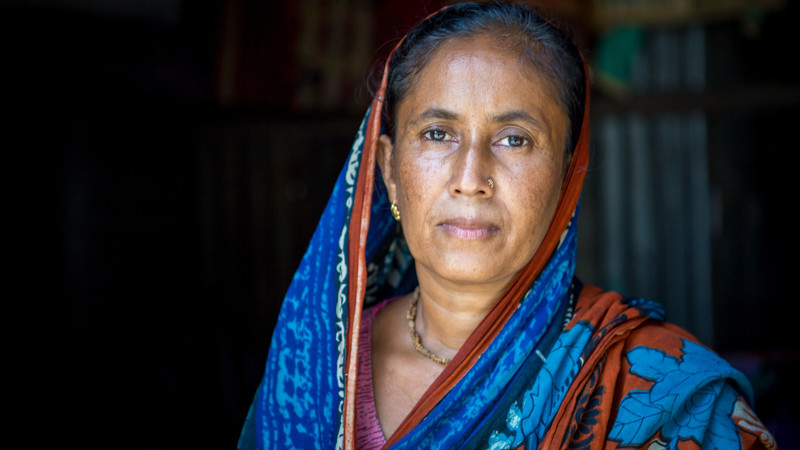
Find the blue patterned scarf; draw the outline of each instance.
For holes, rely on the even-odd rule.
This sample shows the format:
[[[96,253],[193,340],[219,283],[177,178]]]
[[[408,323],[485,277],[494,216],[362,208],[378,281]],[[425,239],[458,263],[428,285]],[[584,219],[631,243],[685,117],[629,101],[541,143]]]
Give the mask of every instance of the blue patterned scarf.
[[[288,290],[273,335],[264,376],[250,410],[240,441],[240,448],[341,448],[343,439],[343,416],[345,393],[345,353],[350,301],[347,294],[350,281],[348,246],[350,221],[370,112],[368,111],[357,135],[346,165],[341,172],[313,237]],[[399,442],[398,447],[427,446],[434,442],[444,446],[478,436],[491,428],[493,412],[511,407],[515,400],[515,379],[530,379],[542,367],[542,359],[554,342],[567,303],[574,270],[576,229],[574,220],[564,233],[558,248],[505,327],[468,373],[418,427]],[[365,304],[407,293],[416,285],[414,267],[391,216],[379,172],[375,171],[370,223],[365,253],[369,274]],[[556,389],[548,405],[539,406],[543,424],[558,404],[559,397]],[[475,422],[469,435],[464,436],[465,424]],[[541,387],[551,392],[552,385]]]
[[[601,322],[577,320],[566,330],[563,319],[582,289],[574,278],[578,200],[588,159],[589,133],[589,88],[587,79],[585,108],[581,130],[555,217],[539,251],[517,277],[429,391],[411,413],[405,431],[392,438],[395,448],[536,448],[543,442],[560,442],[552,429],[566,427],[564,440],[586,433],[586,442],[601,446],[602,439],[592,439],[594,426],[583,426],[593,420],[592,401],[600,398],[592,383],[603,372],[604,349],[598,345],[606,330],[596,328]],[[374,158],[385,79],[365,117],[311,241],[288,290],[273,335],[265,371],[238,442],[241,449],[300,448],[350,448],[353,444],[355,371],[361,310],[380,300],[406,294],[417,285],[413,260],[389,211],[389,203]],[[621,403],[624,410],[602,435],[622,443],[639,444],[648,442],[647,436],[675,436],[676,442],[688,436],[679,403],[672,409],[664,407],[657,421],[638,398],[653,393],[632,389]],[[650,357],[662,353],[638,350],[627,355],[631,370],[649,380]],[[746,378],[732,372],[726,363],[717,364],[702,373],[724,385],[726,378],[747,386]],[[652,304],[641,300],[624,306],[639,323],[661,315]],[[614,325],[628,321],[627,313],[621,313],[608,323]],[[700,398],[681,387],[682,399]],[[736,405],[742,404],[734,392],[726,396]],[[559,423],[559,417],[574,409],[574,415]],[[736,428],[727,417],[726,430]],[[697,353],[688,340],[685,348]],[[602,362],[586,363],[590,356]],[[620,331],[608,328],[610,337]],[[663,382],[654,391],[665,391]]]

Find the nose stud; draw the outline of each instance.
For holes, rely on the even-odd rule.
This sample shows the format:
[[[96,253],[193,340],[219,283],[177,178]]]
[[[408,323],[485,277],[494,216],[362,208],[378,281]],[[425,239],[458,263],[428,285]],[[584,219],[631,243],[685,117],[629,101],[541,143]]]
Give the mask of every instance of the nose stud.
[[[491,177],[487,179],[489,186],[492,189],[494,189],[494,182],[492,178]]]

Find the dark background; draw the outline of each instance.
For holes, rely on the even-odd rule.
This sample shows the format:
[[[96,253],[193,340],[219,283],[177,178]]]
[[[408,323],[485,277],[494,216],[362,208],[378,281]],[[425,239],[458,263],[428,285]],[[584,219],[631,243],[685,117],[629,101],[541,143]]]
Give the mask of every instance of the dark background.
[[[370,97],[366,80],[399,35],[442,2],[388,0],[281,2],[218,0],[205,2],[63,1],[7,2],[0,7],[8,112],[5,152],[24,165],[8,164],[9,179],[24,178],[10,196],[24,200],[9,212],[23,228],[8,238],[23,251],[10,274],[32,273],[20,297],[32,324],[25,325],[33,351],[25,352],[25,368],[35,368],[34,385],[23,420],[37,426],[35,437],[48,443],[139,448],[233,447],[265,364],[271,330],[284,293],[320,215]],[[800,84],[792,66],[798,7],[780,1],[730,2],[729,10],[631,18],[646,29],[680,28],[689,23],[706,30],[706,64],[713,75],[703,92],[625,93],[598,82],[594,92],[593,120],[633,110],[646,114],[700,110],[707,114],[709,127],[709,179],[719,197],[711,241],[713,328],[708,341],[754,380],[757,410],[784,448],[792,448],[789,432],[796,423],[797,386],[786,374],[798,372],[798,350],[790,311],[794,240],[787,216],[792,212],[794,133],[798,117]],[[592,220],[603,215],[589,174],[582,218],[582,251],[578,271],[586,282],[605,285],[602,228]],[[543,2],[571,24],[591,63],[600,37],[614,22],[599,19],[597,4],[586,1]],[[603,148],[596,147],[595,170],[603,168]]]

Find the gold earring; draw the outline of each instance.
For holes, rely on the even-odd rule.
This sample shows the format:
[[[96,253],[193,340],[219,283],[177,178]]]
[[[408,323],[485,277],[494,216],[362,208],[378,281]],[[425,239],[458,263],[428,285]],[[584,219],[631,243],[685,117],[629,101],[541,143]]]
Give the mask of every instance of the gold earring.
[[[488,179],[488,183],[490,188],[493,189],[494,189],[494,183],[491,177],[489,178]]]
[[[395,202],[392,202],[390,209],[392,214],[395,219],[395,220],[399,222],[401,218],[399,209],[397,206]]]

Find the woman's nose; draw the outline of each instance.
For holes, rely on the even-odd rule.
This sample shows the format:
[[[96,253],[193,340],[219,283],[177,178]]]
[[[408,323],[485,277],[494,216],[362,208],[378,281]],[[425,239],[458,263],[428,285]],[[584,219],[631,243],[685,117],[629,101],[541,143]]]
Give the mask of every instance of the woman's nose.
[[[462,143],[462,147],[458,149],[452,170],[452,174],[449,184],[449,193],[454,196],[463,195],[470,196],[491,197],[495,191],[490,185],[489,179],[496,174],[491,174],[492,160],[492,153],[487,143],[483,145],[479,143],[469,142]]]

